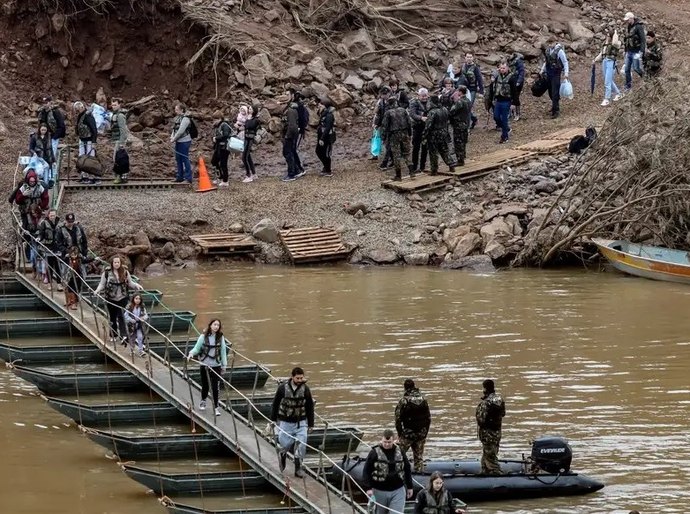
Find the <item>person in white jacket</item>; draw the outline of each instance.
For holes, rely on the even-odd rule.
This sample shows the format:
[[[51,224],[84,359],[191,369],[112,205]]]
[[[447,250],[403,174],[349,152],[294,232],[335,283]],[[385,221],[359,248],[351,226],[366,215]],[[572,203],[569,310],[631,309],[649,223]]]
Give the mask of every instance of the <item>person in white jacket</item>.
[[[608,29],[606,38],[599,54],[594,58],[593,64],[602,61],[602,69],[604,80],[604,98],[600,106],[609,106],[613,95],[613,101],[617,101],[622,97],[619,89],[615,82],[615,72],[616,62],[620,54],[621,44],[617,31],[613,29]]]

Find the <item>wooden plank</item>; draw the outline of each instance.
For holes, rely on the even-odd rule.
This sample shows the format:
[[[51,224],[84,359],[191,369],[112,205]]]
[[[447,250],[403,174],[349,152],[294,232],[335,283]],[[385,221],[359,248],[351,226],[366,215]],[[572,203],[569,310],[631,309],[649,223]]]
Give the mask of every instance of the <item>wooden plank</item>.
[[[578,135],[584,135],[585,131],[585,128],[566,128],[547,135],[542,137],[541,139],[556,140],[569,140]]]
[[[421,190],[428,190],[442,187],[452,180],[452,178],[446,175],[441,174],[437,175],[420,174],[412,178],[405,178],[401,181],[389,180],[382,182],[382,187],[390,189],[400,193],[415,192]]]
[[[189,237],[194,240],[204,241],[227,240],[237,241],[249,239],[249,236],[245,234],[221,233],[216,234],[212,234],[190,235]]]
[[[289,229],[280,231],[280,235],[281,241],[286,249],[293,263],[299,263],[309,261],[316,262],[314,261],[336,260],[344,258],[350,253],[346,246],[342,241],[340,235],[330,228],[318,227],[307,227],[305,228]]]
[[[323,234],[332,233],[332,229],[316,228],[311,228],[307,229],[295,229],[281,230],[280,232],[283,237],[288,237],[305,235],[318,234]]]
[[[295,238],[290,237],[284,239],[291,244],[298,244],[302,242],[309,241],[322,241],[326,242],[331,240],[340,241],[340,239],[337,235],[327,234],[312,237],[306,236]]]
[[[515,166],[529,161],[538,155],[534,152],[516,149],[510,149],[483,155],[479,160],[466,161],[466,164],[455,168],[455,172],[451,174],[448,170],[441,173],[454,176],[458,178],[475,176],[478,174],[485,174],[490,171],[506,166]]]
[[[566,149],[569,143],[567,140],[539,140],[519,146],[518,148],[523,150],[543,154],[557,153]]]

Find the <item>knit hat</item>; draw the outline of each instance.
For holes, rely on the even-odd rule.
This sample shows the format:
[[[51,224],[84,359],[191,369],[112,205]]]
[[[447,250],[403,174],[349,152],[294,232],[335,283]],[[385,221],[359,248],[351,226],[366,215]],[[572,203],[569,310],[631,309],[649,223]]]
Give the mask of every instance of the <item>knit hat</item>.
[[[31,179],[34,179],[34,183],[38,183],[38,178],[36,173],[34,169],[30,169],[27,173],[25,179],[27,184],[29,184]]]

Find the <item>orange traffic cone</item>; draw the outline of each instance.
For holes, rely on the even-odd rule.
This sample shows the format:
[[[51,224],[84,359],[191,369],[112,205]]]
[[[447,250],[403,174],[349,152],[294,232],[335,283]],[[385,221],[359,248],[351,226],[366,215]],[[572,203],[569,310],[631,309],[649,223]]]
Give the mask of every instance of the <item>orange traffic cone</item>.
[[[198,188],[195,192],[206,192],[218,189],[214,186],[213,186],[207,171],[203,157],[200,157],[198,166],[199,172],[199,184]]]

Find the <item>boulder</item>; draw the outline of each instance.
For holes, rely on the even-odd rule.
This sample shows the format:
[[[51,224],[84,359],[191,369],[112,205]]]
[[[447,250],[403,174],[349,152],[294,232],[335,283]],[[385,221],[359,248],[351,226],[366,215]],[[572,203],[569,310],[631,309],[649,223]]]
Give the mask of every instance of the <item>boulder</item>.
[[[482,272],[492,272],[496,270],[491,259],[488,255],[479,255],[456,258],[451,255],[453,254],[447,254],[441,266],[442,268],[451,269],[464,269],[469,271]]]
[[[260,109],[259,113],[258,118],[262,125],[265,126],[271,121],[271,112],[267,109],[265,107]]]
[[[167,268],[164,263],[160,262],[154,262],[147,266],[146,270],[147,274],[152,276],[163,275],[167,273]]]
[[[99,87],[99,88],[96,93],[95,98],[95,102],[100,105],[105,106],[108,104],[108,98],[104,91],[103,87]]]
[[[54,32],[60,32],[65,27],[66,21],[66,15],[59,13],[54,13],[51,18],[51,22]]]
[[[168,241],[163,246],[159,251],[158,254],[161,259],[170,259],[174,257],[175,253],[175,247],[172,242]]]
[[[35,35],[36,39],[41,39],[46,36],[49,32],[48,28],[44,22],[41,22],[36,25],[35,30]]]
[[[364,53],[375,51],[375,46],[368,32],[365,28],[361,28],[346,35],[342,38],[342,43],[346,49],[348,54],[353,57],[357,57]]]
[[[63,56],[59,58],[59,61],[62,67],[65,69],[69,66],[69,60],[67,57]]]
[[[133,244],[136,245],[146,246],[150,251],[151,247],[151,243],[149,238],[147,234],[142,230],[140,230],[133,235]]]
[[[142,126],[150,128],[158,127],[166,122],[166,117],[161,111],[155,110],[146,111],[141,114],[138,121]]]
[[[541,192],[545,193],[550,194],[556,191],[558,187],[555,181],[550,179],[546,180],[542,180],[536,183],[533,187],[534,191],[539,193]]]
[[[493,260],[497,260],[503,258],[508,253],[504,245],[494,240],[487,244],[484,250],[484,254],[489,256]]]
[[[303,74],[305,69],[305,65],[301,64],[297,64],[290,67],[285,70],[283,74],[283,79],[297,81],[301,78]]]
[[[497,241],[502,244],[512,238],[513,234],[512,227],[507,224],[502,217],[497,217],[492,220],[491,223],[482,226],[480,230],[480,234],[486,246],[493,241]]]
[[[134,272],[137,273],[143,272],[154,262],[155,258],[149,253],[137,255],[133,260]]]
[[[314,95],[318,98],[328,97],[330,91],[327,86],[322,83],[314,81],[309,85],[313,91]],[[310,116],[310,121],[315,119],[313,116]],[[316,122],[318,123],[318,118],[316,118]]]
[[[273,22],[280,18],[280,14],[276,9],[272,9],[264,13],[264,17],[267,21],[272,22]]]
[[[247,75],[245,79],[245,84],[254,90],[262,90],[266,85],[266,81],[267,77],[272,76],[273,72],[268,55],[264,53],[258,53],[244,61],[244,67],[247,71]]]
[[[328,98],[330,98],[336,108],[340,109],[348,106],[352,103],[353,99],[349,92],[341,86],[338,86],[332,90],[328,92]]]
[[[475,44],[478,40],[479,37],[476,31],[470,29],[462,28],[457,30],[456,35],[456,39],[458,43],[463,44]]]
[[[290,47],[291,54],[295,57],[297,61],[303,63],[307,63],[311,61],[314,57],[314,53],[312,49],[304,45],[299,44],[295,44]]]
[[[229,228],[229,231],[233,233],[244,233],[244,228],[243,224],[239,222],[234,222],[236,223],[231,224]]]
[[[280,103],[272,98],[267,98],[263,103],[263,107],[268,110],[271,116],[281,116],[285,109],[285,105]]]
[[[456,246],[461,239],[466,235],[470,233],[471,229],[468,225],[464,225],[456,228],[448,228],[443,231],[443,241],[451,252],[453,252]]]
[[[368,252],[365,257],[374,262],[378,264],[391,264],[396,262],[399,258],[397,253],[393,251],[389,250],[381,249],[375,249]]]
[[[570,20],[567,24],[567,30],[570,37],[572,41],[583,40],[587,41],[591,41],[594,37],[594,33],[583,25],[581,20]]]
[[[364,203],[360,202],[349,202],[344,205],[344,210],[349,214],[354,215],[357,211],[361,211],[366,214],[370,210]]]
[[[454,258],[458,258],[465,257],[472,254],[481,247],[483,240],[479,234],[472,232],[462,237],[458,242],[452,253]]]
[[[273,243],[279,241],[279,234],[278,229],[273,221],[267,218],[264,218],[255,225],[252,230],[252,234],[254,238],[262,242]]]
[[[523,40],[517,40],[512,43],[509,46],[512,51],[522,54],[525,58],[525,60],[531,60],[539,58],[541,56],[541,52],[540,47],[536,47],[533,45]]]
[[[322,83],[327,83],[331,81],[333,77],[332,73],[327,69],[325,63],[321,57],[314,57],[307,65],[307,72],[310,73],[315,80]]]
[[[343,82],[344,84],[353,88],[357,90],[361,90],[364,85],[364,81],[360,77],[352,73],[347,76]]]
[[[412,253],[404,255],[404,262],[408,265],[427,265],[430,257],[428,253]]]
[[[94,72],[102,72],[111,71],[114,66],[115,52],[115,48],[113,44],[108,44],[105,48],[100,51],[100,55],[95,67]]]
[[[527,214],[529,210],[528,206],[524,204],[514,203],[510,203],[501,205],[494,209],[485,212],[483,219],[485,222],[489,222],[494,218],[498,216],[506,216],[510,214],[519,215],[523,215]]]

